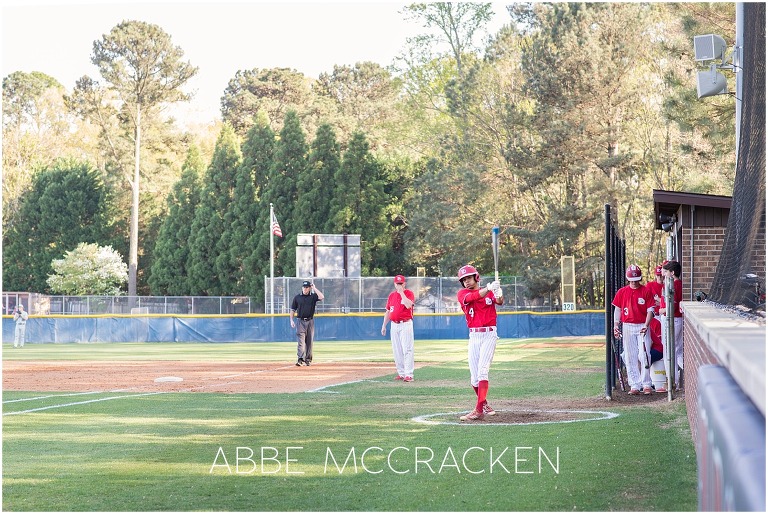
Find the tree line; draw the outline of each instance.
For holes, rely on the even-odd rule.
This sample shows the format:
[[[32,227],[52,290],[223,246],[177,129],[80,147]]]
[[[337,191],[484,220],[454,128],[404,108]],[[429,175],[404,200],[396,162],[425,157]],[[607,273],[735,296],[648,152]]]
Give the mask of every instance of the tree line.
[[[516,4],[508,8],[510,24],[483,41],[479,36],[490,15],[490,4],[429,3],[408,5],[402,12],[425,26],[424,36],[413,38],[390,68],[367,62],[338,66],[312,81],[298,71],[280,68],[239,70],[222,93],[222,124],[183,131],[161,108],[184,98],[177,90],[195,70],[158,27],[141,22],[123,22],[96,44],[91,60],[99,63],[103,82],[84,76],[70,92],[42,72],[16,72],[3,79],[3,278],[6,290],[46,291],[52,261],[83,242],[110,245],[126,257],[135,241],[137,293],[144,294],[239,294],[263,298],[263,277],[269,270],[269,204],[273,203],[285,237],[277,243],[276,274],[290,276],[295,272],[295,236],[299,233],[361,233],[364,275],[410,274],[424,266],[430,275],[451,275],[467,261],[487,270],[492,267],[488,230],[497,223],[501,228],[501,274],[524,276],[533,295],[558,294],[560,255],[575,255],[579,304],[601,305],[603,205],[611,204],[628,245],[628,258],[647,270],[663,256],[661,236],[653,229],[652,189],[731,194],[734,167],[733,102],[728,96],[696,101],[692,34],[716,32],[731,40],[734,12],[732,4]],[[163,69],[178,79],[142,93],[129,78],[109,74],[130,60],[123,41],[151,36],[175,51]],[[140,229],[126,213],[137,212]]]

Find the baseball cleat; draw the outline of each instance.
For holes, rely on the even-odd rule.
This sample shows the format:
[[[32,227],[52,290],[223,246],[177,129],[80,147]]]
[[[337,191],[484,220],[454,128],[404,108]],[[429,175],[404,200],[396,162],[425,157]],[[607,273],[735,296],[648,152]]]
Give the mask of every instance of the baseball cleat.
[[[483,414],[485,415],[492,416],[496,415],[496,412],[486,401],[483,406]]]
[[[460,421],[482,420],[484,416],[482,412],[478,412],[477,410],[473,410],[473,411],[467,414],[460,417]]]
[[[640,393],[639,389],[633,388],[627,393],[630,395],[639,395]]]
[[[403,379],[404,382],[412,382],[414,381],[413,377],[409,376],[405,376]]]
[[[404,377],[400,375],[398,375],[393,379],[396,381],[405,379],[404,378]]]
[[[643,388],[643,394],[645,395],[649,395],[653,393],[653,391],[651,387],[646,386],[646,387]]]
[[[662,387],[660,387],[656,389],[657,394],[658,393],[666,393],[668,392],[666,388]]]

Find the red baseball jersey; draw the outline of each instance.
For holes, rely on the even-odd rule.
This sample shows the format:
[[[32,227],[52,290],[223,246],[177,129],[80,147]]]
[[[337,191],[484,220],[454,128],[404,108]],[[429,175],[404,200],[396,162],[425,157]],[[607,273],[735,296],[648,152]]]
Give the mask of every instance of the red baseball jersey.
[[[661,333],[662,327],[660,321],[654,317],[651,321],[649,325],[649,332],[651,337],[652,343],[651,348],[656,350],[661,353],[663,353],[663,347]]]
[[[683,313],[680,309],[680,304],[682,300],[683,296],[682,287],[682,280],[675,279],[673,283],[674,287],[674,317],[683,317]],[[662,295],[661,304],[661,308],[666,308],[665,298]]]
[[[612,305],[621,308],[621,314],[620,321],[628,323],[644,323],[646,319],[648,310],[653,310],[654,302],[652,294],[648,288],[644,286],[634,289],[629,286],[624,286],[618,290],[613,300]]]
[[[398,322],[410,320],[413,318],[413,307],[407,310],[402,303],[402,299],[399,292],[393,291],[388,297],[386,308],[389,312],[390,320]],[[414,293],[410,290],[406,289],[404,293],[407,298],[413,302],[415,299]]]
[[[655,303],[656,301],[660,301],[663,293],[663,283],[659,283],[654,280],[654,281],[647,283],[645,287],[649,288],[653,294],[654,302],[654,314],[657,315],[659,314],[658,307]]]
[[[464,288],[457,293],[457,298],[465,315],[468,328],[475,328],[492,326],[496,326],[497,315],[496,310],[495,297],[490,290],[484,298],[480,296],[479,290],[472,290]]]

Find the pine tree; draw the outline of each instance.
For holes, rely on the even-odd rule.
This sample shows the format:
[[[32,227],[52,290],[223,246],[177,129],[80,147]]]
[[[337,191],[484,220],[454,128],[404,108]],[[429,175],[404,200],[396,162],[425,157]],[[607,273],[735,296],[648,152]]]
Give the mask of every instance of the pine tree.
[[[316,137],[312,143],[308,161],[308,170],[299,178],[299,196],[296,208],[297,212],[312,213],[311,216],[305,216],[300,219],[299,232],[304,233],[323,233],[330,218],[331,201],[334,194],[334,182],[340,166],[340,146],[336,139],[334,130],[329,124],[323,124],[318,129]]]
[[[190,251],[187,267],[192,293],[197,294],[216,295],[227,294],[231,288],[233,271],[229,263],[229,252],[224,246],[221,236],[225,231],[224,217],[232,200],[235,181],[235,174],[241,162],[241,155],[238,138],[231,126],[224,125],[217,141],[212,161],[207,172],[200,202],[191,228]]]
[[[280,240],[281,246],[275,245],[275,276],[295,276],[295,248],[296,236],[302,225],[302,218],[315,215],[311,212],[300,212],[296,207],[299,196],[305,192],[299,191],[298,183],[307,171],[307,161],[308,145],[298,117],[295,111],[289,110],[286,115],[283,128],[280,133],[280,138],[275,149],[273,164],[264,194],[260,199],[261,211],[259,226],[269,228],[269,204],[273,203],[281,226],[284,239]],[[267,237],[260,242],[260,255],[269,256],[269,241]]]
[[[265,170],[271,163],[271,156],[274,144],[274,135],[269,126],[263,121],[253,126],[249,131],[247,140],[242,149],[248,152],[238,170],[235,182],[234,199],[225,217],[225,231],[222,235],[222,241],[229,252],[229,265],[233,272],[232,289],[230,294],[247,294],[252,285],[253,274],[246,266],[252,262],[249,258],[251,254],[249,243],[257,232],[264,232],[258,230],[259,206],[257,202],[257,178],[261,177],[262,183],[266,175]]]
[[[255,199],[251,204],[248,216],[252,224],[250,234],[245,238],[244,232],[241,236],[245,242],[241,289],[239,293],[254,297],[259,301],[263,296],[264,289],[263,276],[268,273],[268,249],[266,254],[261,253],[262,248],[269,246],[268,236],[270,228],[269,211],[269,206],[263,207],[260,198],[266,189],[272,167],[275,148],[275,134],[270,127],[268,118],[260,112],[253,127],[249,130],[246,140],[243,145],[243,166],[253,178]]]
[[[187,263],[189,256],[189,244],[191,228],[200,199],[201,176],[204,171],[204,164],[199,149],[195,146],[191,146],[188,152],[186,161],[183,166],[181,178],[175,185],[167,200],[168,212],[162,223],[154,252],[155,260],[152,266],[149,284],[154,295],[189,295],[192,291],[188,282]]]
[[[391,234],[387,230],[388,224],[385,217],[386,209],[389,203],[384,193],[381,167],[370,153],[366,135],[358,131],[353,136],[345,153],[335,178],[335,191],[331,208],[330,222],[327,226],[329,233],[361,234],[362,274],[381,274],[387,272],[381,264],[387,261],[386,255],[391,249]]]

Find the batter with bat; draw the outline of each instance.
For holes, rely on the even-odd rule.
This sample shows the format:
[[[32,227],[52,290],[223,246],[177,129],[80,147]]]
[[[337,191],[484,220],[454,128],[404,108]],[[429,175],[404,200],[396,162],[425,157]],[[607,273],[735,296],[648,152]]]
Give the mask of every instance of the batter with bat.
[[[627,374],[630,387],[629,395],[635,395],[640,394],[640,390],[647,395],[653,393],[651,376],[649,370],[647,349],[649,340],[648,327],[654,316],[654,308],[655,302],[651,290],[640,283],[642,276],[641,270],[637,265],[633,264],[627,268],[625,275],[629,285],[623,287],[618,290],[612,302],[614,309],[614,336],[623,338],[625,350]]]
[[[464,265],[458,271],[458,279],[463,287],[457,294],[458,301],[464,313],[469,331],[468,358],[470,373],[470,382],[477,396],[476,404],[473,410],[467,414],[460,417],[461,421],[482,420],[486,415],[492,416],[497,413],[487,404],[487,395],[489,387],[489,370],[495,351],[498,336],[496,322],[496,305],[503,305],[503,295],[498,279],[482,287],[479,286],[480,275],[472,265]]]

